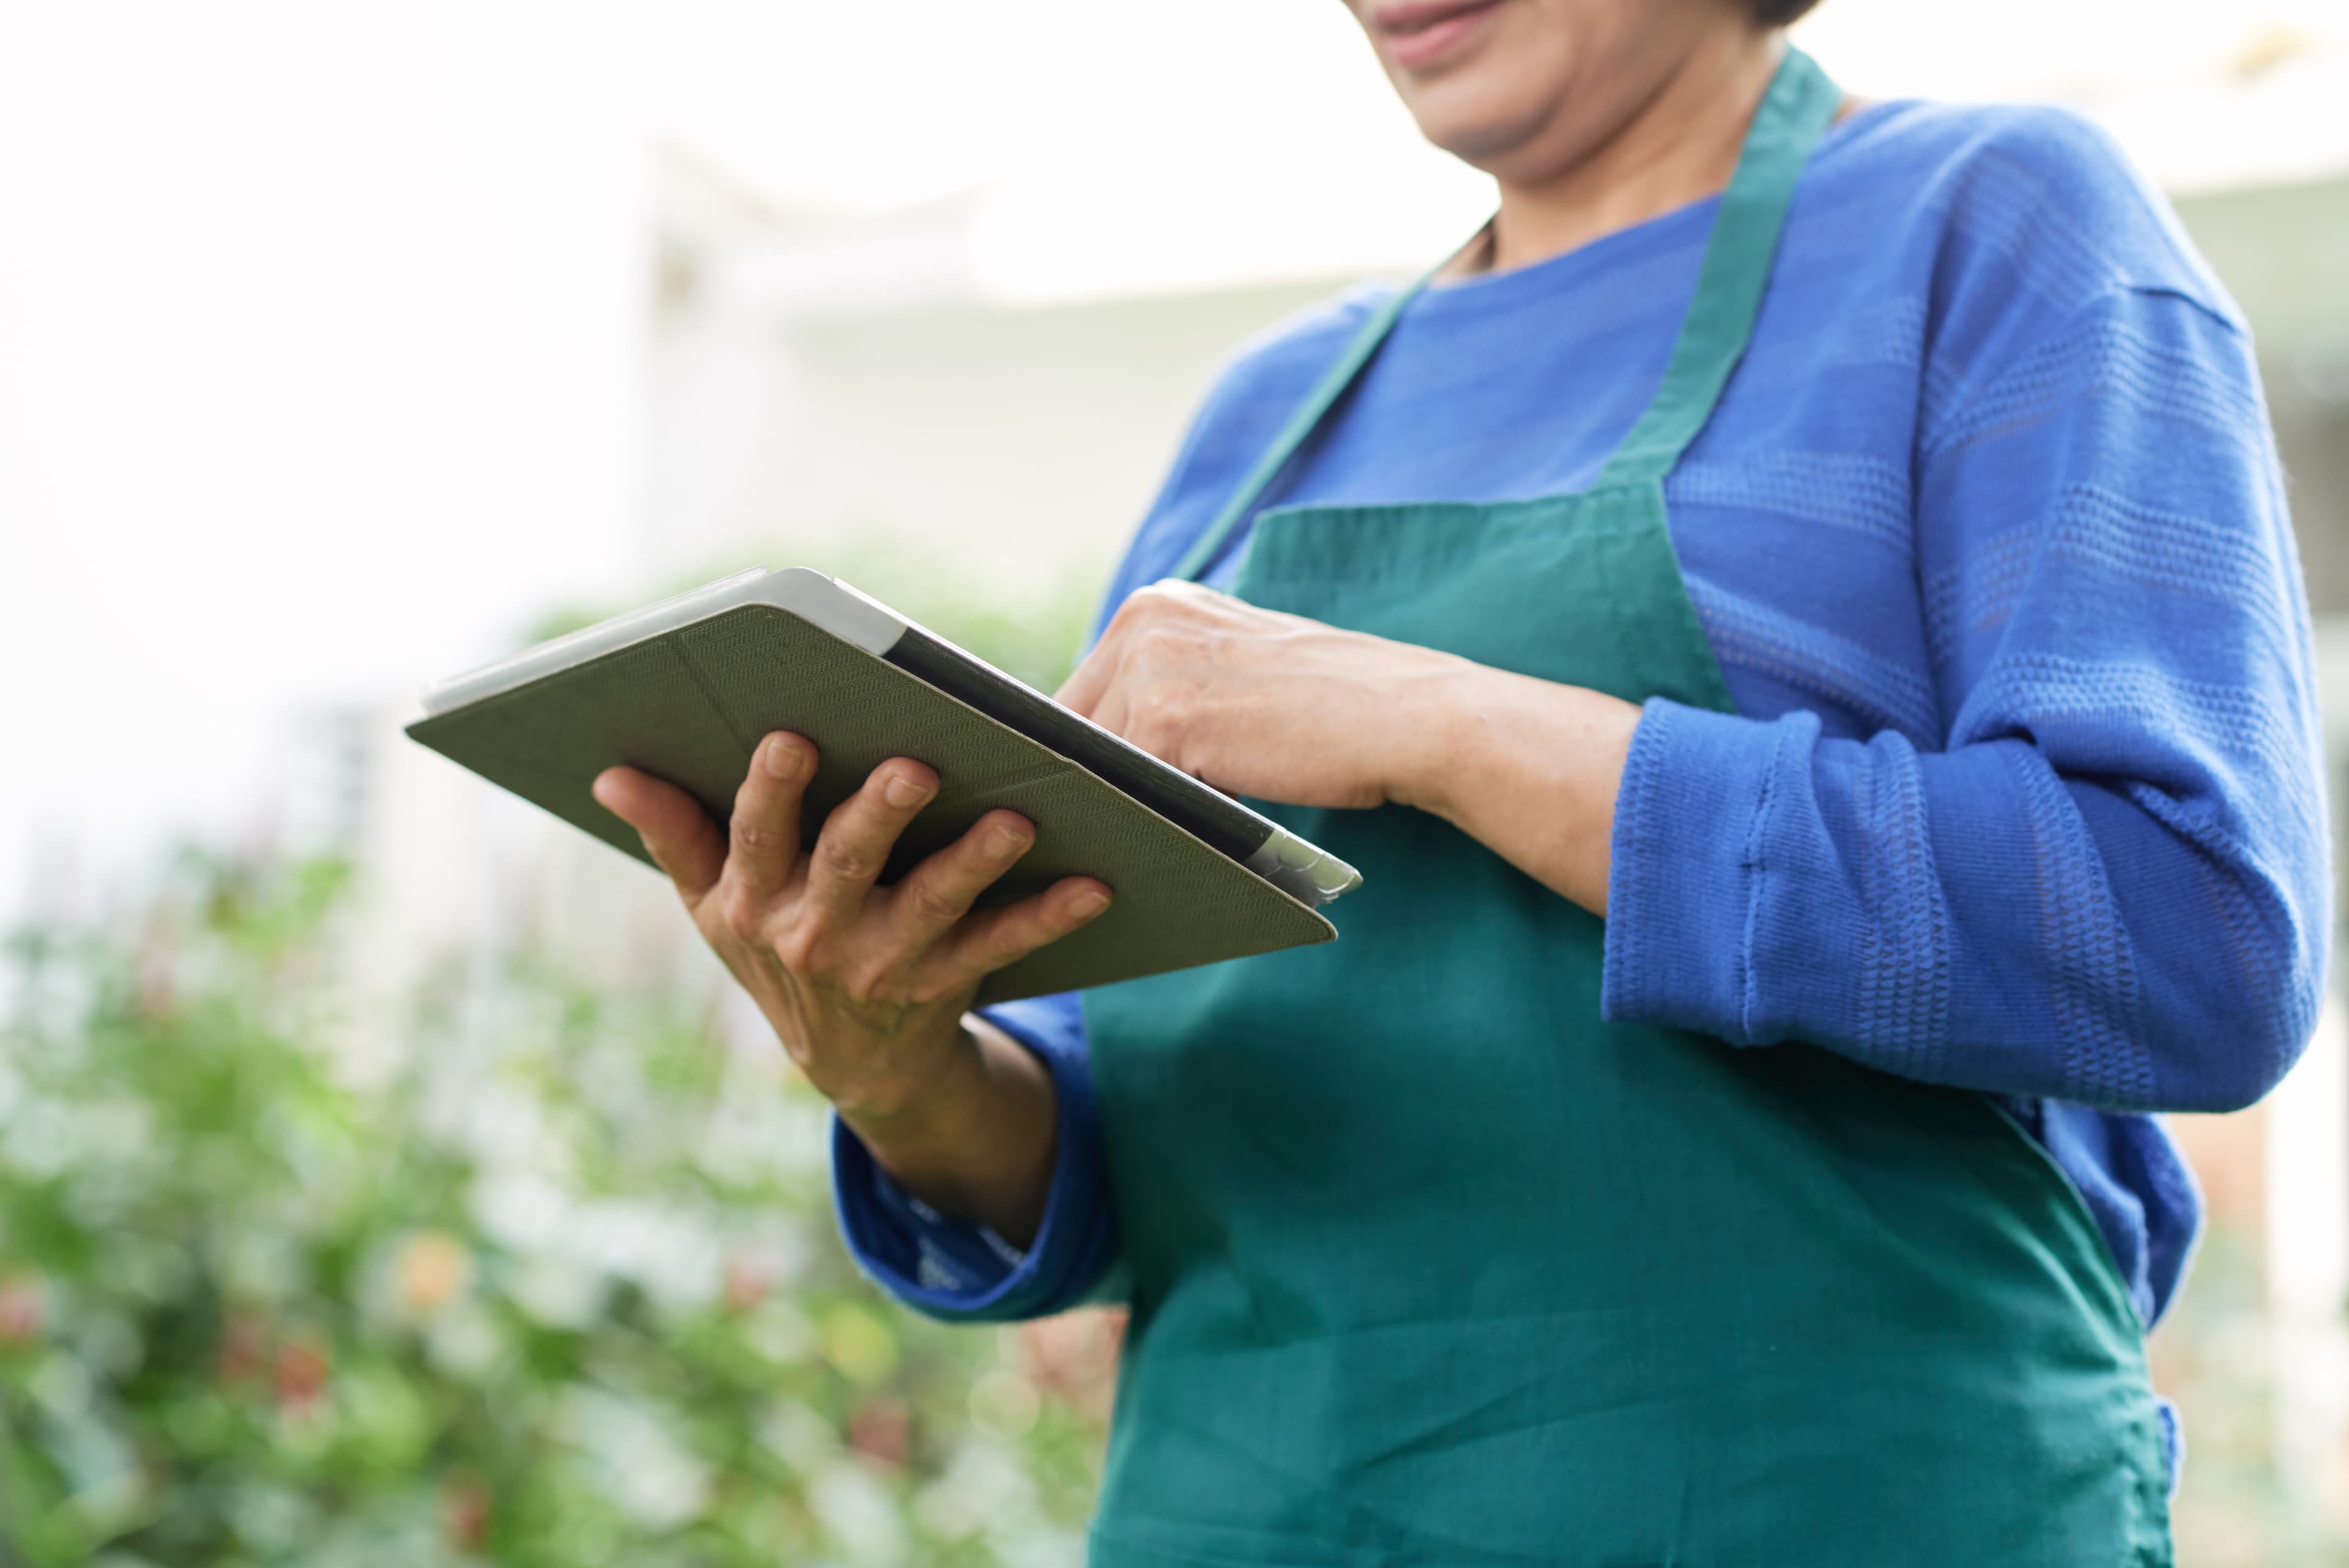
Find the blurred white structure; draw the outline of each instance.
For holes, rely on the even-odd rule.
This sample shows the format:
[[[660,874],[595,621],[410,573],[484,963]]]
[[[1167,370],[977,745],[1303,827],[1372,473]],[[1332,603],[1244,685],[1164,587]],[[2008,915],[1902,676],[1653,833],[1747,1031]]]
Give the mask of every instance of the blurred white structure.
[[[796,548],[831,559],[859,541],[917,546],[940,578],[968,582],[970,594],[1015,604],[1063,584],[1072,568],[1102,576],[1147,502],[1218,361],[1241,339],[1331,288],[1334,279],[1050,304],[1010,303],[989,293],[980,262],[984,202],[948,198],[895,213],[824,221],[783,213],[745,192],[700,160],[671,148],[657,161],[657,288],[653,315],[647,503],[641,536],[647,575],[660,580],[721,570]]]
[[[2335,1528],[2349,1521],[2349,1137],[2344,1137],[2344,1116],[2349,1116],[2349,1018],[2337,997],[2327,1008],[2308,1053],[2266,1104],[2264,1187],[2270,1196],[2264,1238],[2272,1355],[2277,1379],[2275,1449],[2283,1471],[2297,1476]]]

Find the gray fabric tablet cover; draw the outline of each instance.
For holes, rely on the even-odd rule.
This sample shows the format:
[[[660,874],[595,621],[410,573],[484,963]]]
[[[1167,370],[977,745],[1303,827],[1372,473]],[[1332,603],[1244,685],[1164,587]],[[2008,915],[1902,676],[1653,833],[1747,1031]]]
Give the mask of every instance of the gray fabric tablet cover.
[[[685,787],[722,824],[761,737],[785,729],[813,740],[822,763],[807,795],[803,830],[810,844],[827,813],[890,756],[914,756],[938,770],[943,789],[905,835],[885,877],[892,880],[998,805],[1018,811],[1037,825],[1037,843],[982,902],[1009,902],[1078,872],[1102,877],[1117,893],[1110,910],[1087,928],[992,975],[978,993],[981,1002],[1064,991],[1335,938],[1322,916],[1079,766],[905,672],[788,612],[770,606],[743,606],[409,726],[412,738],[641,860],[647,858],[636,834],[591,798],[591,781],[606,767],[626,763]]]

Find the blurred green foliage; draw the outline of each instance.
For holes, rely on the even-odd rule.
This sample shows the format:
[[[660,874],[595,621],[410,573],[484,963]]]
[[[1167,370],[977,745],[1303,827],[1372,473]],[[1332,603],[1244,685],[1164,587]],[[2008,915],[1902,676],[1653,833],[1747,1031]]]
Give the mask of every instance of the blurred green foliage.
[[[719,1044],[701,997],[601,993],[522,956],[433,976],[398,1025],[398,1061],[355,1061],[334,932],[346,876],[336,865],[245,866],[189,859],[134,920],[15,943],[12,1012],[0,1042],[0,1563],[150,1565],[928,1563],[1073,1563],[1097,1473],[1100,1420],[1029,1377],[1016,1336],[936,1328],[887,1306],[849,1267],[829,1222],[824,1108],[782,1068],[780,1052]]]

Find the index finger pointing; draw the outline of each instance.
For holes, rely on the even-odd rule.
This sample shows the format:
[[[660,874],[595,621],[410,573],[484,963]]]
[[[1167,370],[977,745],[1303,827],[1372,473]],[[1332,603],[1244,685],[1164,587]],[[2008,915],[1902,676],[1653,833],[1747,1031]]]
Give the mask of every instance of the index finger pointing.
[[[1125,653],[1139,627],[1162,616],[1168,602],[1194,586],[1175,579],[1163,579],[1133,591],[1118,607],[1075,670],[1055,694],[1055,700],[1082,716],[1092,718],[1109,689],[1113,685]]]
[[[1090,718],[1108,686],[1116,663],[1117,655],[1111,639],[1113,632],[1107,635],[1088,652],[1078,667],[1054,695],[1054,701],[1081,716]]]

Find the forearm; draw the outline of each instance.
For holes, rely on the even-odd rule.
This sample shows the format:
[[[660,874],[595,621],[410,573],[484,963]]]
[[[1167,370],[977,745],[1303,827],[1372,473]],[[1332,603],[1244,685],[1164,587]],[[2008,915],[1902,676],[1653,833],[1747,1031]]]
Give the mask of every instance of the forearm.
[[[1408,761],[1389,795],[1447,820],[1545,886],[1597,914],[1606,914],[1613,820],[1623,767],[1642,710],[1611,696],[1461,660],[1423,711],[1400,714],[1395,754]]]
[[[1056,1096],[1050,1075],[1035,1055],[982,1018],[965,1017],[957,1050],[950,1052],[930,1092],[885,1113],[870,1107],[841,1108],[842,1118],[899,1187],[944,1215],[985,1226],[1017,1247],[1033,1240],[1043,1214],[1053,1167],[1057,1133]]]
[[[2233,1108],[2258,1097],[2293,1060],[2322,992],[2325,910],[2314,779],[2269,774],[2243,836],[2210,831],[2226,796],[2165,793],[2124,777],[2065,778],[2046,748],[2080,749],[2063,715],[2042,718],[2040,743],[2012,736],[1928,753],[1889,731],[1865,741],[1826,737],[1816,716],[1797,711],[1766,722],[1657,703],[1640,728],[1620,793],[1603,1005],[1607,1017],[1684,1027],[1748,1046],[1798,1039],[1914,1080],[2127,1110]],[[2142,765],[2183,782],[2179,771],[2149,751]],[[2098,760],[2109,766],[2126,742],[2107,736]]]

